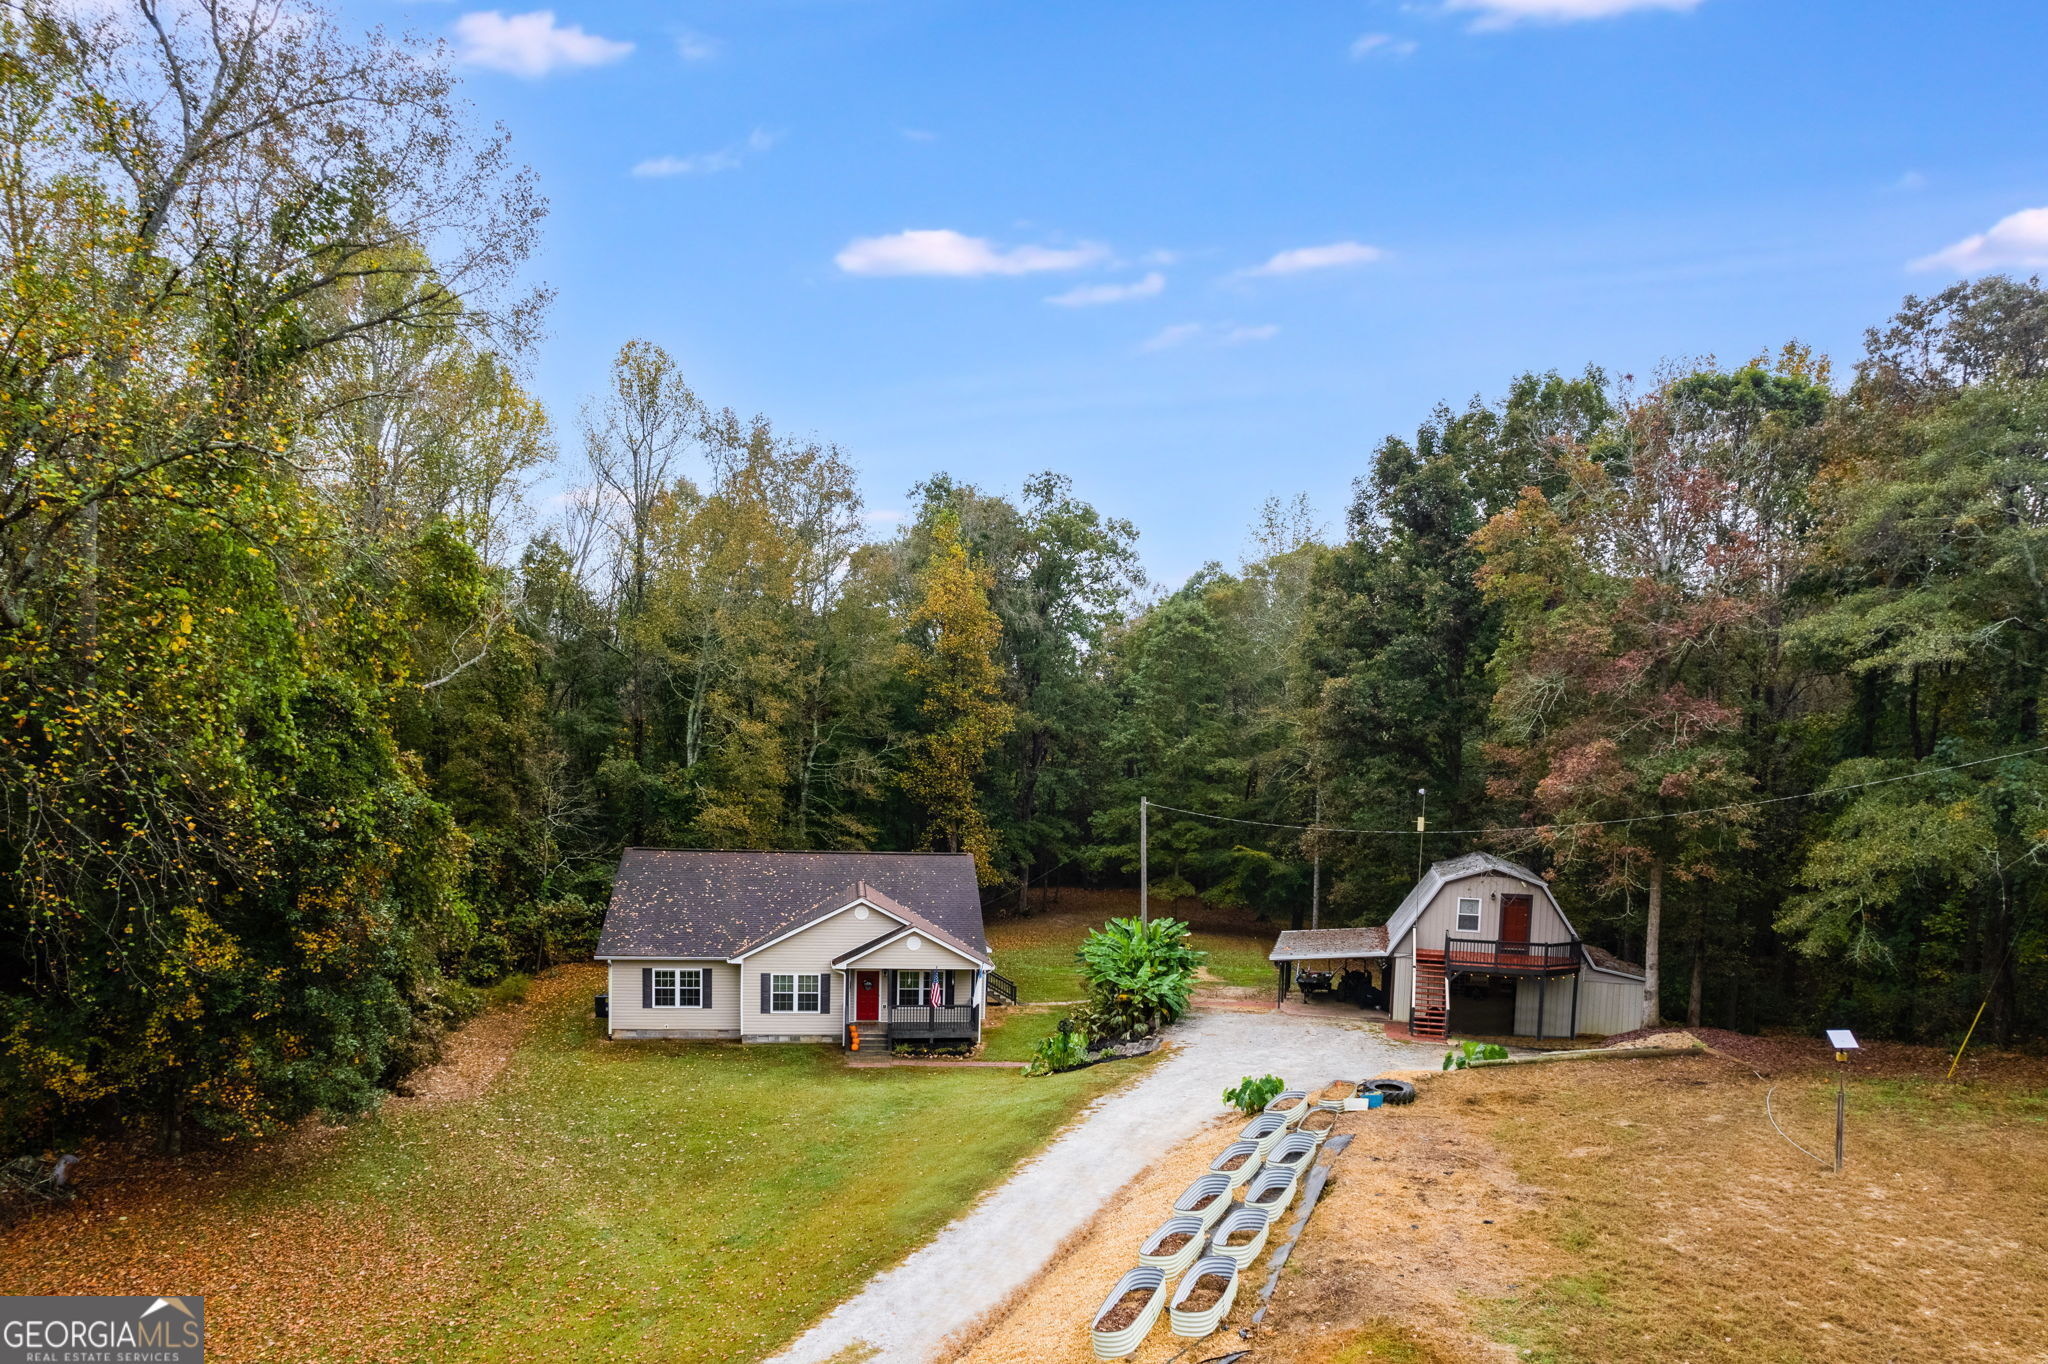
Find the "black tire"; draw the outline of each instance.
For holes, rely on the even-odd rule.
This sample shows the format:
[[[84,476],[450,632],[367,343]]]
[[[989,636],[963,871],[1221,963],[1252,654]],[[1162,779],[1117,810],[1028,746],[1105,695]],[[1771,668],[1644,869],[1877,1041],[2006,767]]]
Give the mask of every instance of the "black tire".
[[[1367,1091],[1380,1093],[1383,1097],[1383,1103],[1390,1106],[1408,1104],[1413,1102],[1416,1096],[1415,1086],[1408,1082],[1395,1079],[1382,1078],[1366,1082],[1364,1087]]]

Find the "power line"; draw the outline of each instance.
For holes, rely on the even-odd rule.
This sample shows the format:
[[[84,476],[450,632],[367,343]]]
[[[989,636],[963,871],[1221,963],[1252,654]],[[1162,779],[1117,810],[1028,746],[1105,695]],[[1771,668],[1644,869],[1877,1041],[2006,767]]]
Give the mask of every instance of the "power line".
[[[1851,784],[1698,809],[1562,824],[1500,826],[1481,828],[1430,830],[1433,834],[1476,836],[1570,830],[1618,826],[1669,819],[1702,817],[1799,800],[1821,798],[2047,752],[2048,744],[2033,748]],[[1413,829],[1364,829],[1317,824],[1307,825],[1237,818],[1166,805],[1150,800],[1151,808],[1214,821],[1248,826],[1308,832],[1373,836],[1408,836]]]

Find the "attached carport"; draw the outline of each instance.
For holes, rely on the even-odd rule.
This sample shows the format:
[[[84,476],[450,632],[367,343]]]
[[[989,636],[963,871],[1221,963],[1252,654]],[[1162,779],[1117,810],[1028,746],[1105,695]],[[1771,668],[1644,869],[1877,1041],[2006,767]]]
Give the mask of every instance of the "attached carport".
[[[1383,989],[1391,989],[1384,966],[1389,953],[1385,925],[1367,927],[1282,931],[1268,959],[1275,963],[1278,977],[1276,1003],[1283,1003],[1293,981],[1295,971],[1302,963],[1321,962],[1342,963],[1352,961],[1382,963]]]

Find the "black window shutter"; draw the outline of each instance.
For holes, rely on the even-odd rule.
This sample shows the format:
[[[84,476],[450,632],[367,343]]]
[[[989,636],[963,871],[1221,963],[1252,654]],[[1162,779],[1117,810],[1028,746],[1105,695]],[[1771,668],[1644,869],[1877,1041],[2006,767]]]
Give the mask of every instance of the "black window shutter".
[[[943,995],[945,1007],[953,1007],[955,1003],[955,973],[949,970],[944,973],[944,990]]]
[[[891,969],[886,972],[888,993],[888,1003],[890,1007],[894,1007],[898,1004],[899,992],[898,971]]]
[[[831,1011],[832,974],[827,971],[821,973],[819,991],[819,1013],[828,1015]]]
[[[759,978],[760,984],[760,1011],[765,1014],[771,1012],[771,976],[767,973],[762,973]]]
[[[708,1009],[713,1006],[712,989],[712,983],[714,972],[711,967],[707,966],[701,969],[701,1007]]]
[[[653,1004],[652,968],[642,968],[641,979],[642,1008],[651,1009]]]

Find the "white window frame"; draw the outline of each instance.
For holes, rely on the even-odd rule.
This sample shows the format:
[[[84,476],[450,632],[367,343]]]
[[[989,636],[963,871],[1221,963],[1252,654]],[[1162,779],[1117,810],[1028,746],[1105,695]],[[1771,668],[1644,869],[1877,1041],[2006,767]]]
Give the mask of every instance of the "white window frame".
[[[906,1008],[923,1008],[929,1005],[929,992],[934,972],[923,970],[899,970],[896,974],[896,985],[891,1007]],[[911,993],[914,997],[905,1003],[904,979],[915,976],[919,982]]]
[[[703,1008],[703,994],[706,972],[704,968],[652,967],[651,1008]],[[665,990],[670,996],[668,1002],[663,1002],[662,996]]]
[[[1454,931],[1459,933],[1478,934],[1483,930],[1483,901],[1477,897],[1459,897],[1455,904]],[[1471,905],[1471,914],[1472,922],[1469,928],[1465,926],[1466,905]]]
[[[770,973],[770,1013],[777,1014],[822,1013],[822,976],[816,973]],[[809,1001],[808,1008],[804,1003],[807,996]]]

